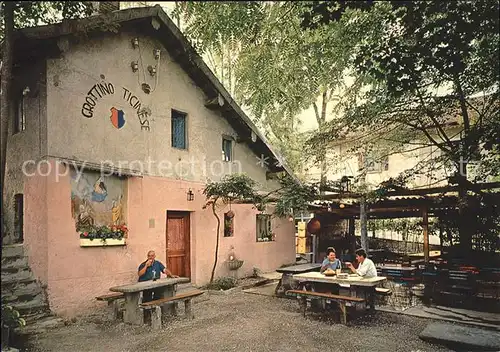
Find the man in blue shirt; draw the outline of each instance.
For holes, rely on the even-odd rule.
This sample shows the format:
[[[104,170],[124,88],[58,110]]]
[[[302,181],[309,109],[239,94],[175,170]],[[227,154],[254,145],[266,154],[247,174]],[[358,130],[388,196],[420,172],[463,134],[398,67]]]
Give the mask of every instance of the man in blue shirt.
[[[138,281],[140,282],[159,279],[163,272],[166,276],[174,278],[179,276],[173,274],[159,261],[155,261],[155,252],[151,249],[147,254],[147,260],[140,264],[138,268],[138,274],[139,278]],[[143,290],[143,303],[162,298],[162,294],[161,291],[153,290]]]

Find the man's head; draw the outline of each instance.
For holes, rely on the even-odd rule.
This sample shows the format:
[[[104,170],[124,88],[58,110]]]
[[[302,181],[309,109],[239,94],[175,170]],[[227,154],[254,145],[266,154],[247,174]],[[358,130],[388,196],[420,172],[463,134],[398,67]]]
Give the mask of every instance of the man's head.
[[[334,261],[336,257],[336,254],[335,249],[330,247],[329,249],[328,247],[327,253],[327,257],[329,260],[330,261]]]
[[[365,250],[363,249],[359,249],[355,251],[356,257],[357,262],[361,263],[366,259],[367,255]]]
[[[155,260],[155,251],[151,250],[147,253],[147,256],[148,260]]]

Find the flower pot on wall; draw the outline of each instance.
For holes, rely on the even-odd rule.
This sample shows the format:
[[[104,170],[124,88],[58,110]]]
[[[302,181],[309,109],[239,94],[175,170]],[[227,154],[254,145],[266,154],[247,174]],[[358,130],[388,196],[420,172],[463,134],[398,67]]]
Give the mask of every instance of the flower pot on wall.
[[[121,246],[126,245],[126,241],[125,238],[120,239],[116,239],[110,238],[104,240],[102,239],[90,239],[80,238],[80,246],[83,247],[107,246]]]

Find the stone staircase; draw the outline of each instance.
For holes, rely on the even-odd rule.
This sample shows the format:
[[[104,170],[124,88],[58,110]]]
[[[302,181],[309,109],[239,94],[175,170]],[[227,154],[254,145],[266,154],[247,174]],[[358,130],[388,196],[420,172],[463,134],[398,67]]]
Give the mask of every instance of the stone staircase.
[[[41,285],[35,278],[29,266],[22,244],[7,245],[2,248],[1,279],[1,289],[2,301],[10,305],[20,312],[21,317],[25,319],[27,324],[24,328],[18,330],[20,334],[37,332],[41,329],[58,326],[64,322],[51,314],[44,289]]]

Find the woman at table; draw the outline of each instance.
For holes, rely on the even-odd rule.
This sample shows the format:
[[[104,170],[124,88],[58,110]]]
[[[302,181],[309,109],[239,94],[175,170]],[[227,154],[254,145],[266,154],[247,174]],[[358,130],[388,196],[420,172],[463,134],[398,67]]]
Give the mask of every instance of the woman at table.
[[[321,273],[325,272],[328,268],[334,271],[337,269],[341,269],[341,264],[340,260],[336,258],[336,252],[334,248],[330,246],[327,250],[327,256],[322,263],[322,266],[320,270]]]
[[[340,260],[336,258],[336,250],[332,247],[327,248],[327,256],[322,263],[322,266],[319,272],[323,273],[327,270],[330,269],[335,271],[337,269],[341,269],[341,264]],[[319,283],[314,283],[314,291],[324,293],[339,294],[339,287],[337,284]]]

